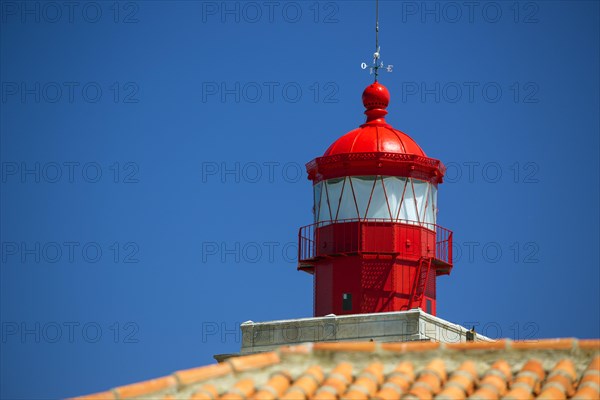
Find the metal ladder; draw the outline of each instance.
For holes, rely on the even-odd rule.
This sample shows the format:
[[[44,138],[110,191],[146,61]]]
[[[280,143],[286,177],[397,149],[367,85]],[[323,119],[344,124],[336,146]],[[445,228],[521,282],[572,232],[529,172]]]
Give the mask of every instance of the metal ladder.
[[[422,257],[419,261],[416,274],[412,292],[409,300],[409,304],[408,309],[420,307],[424,294],[427,284],[431,267],[431,258]]]

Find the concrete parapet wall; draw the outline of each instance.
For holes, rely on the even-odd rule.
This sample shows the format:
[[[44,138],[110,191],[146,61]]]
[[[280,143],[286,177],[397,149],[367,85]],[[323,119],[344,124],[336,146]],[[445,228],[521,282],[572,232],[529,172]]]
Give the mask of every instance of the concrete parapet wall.
[[[467,329],[426,313],[419,309],[407,311],[337,316],[333,315],[321,317],[274,321],[256,323],[251,321],[246,322],[241,325],[242,335],[242,354],[259,352],[271,350],[280,346],[291,345],[309,342],[349,341],[401,342],[422,340],[449,343],[466,342]],[[475,341],[491,341],[491,339],[480,335],[476,335]]]

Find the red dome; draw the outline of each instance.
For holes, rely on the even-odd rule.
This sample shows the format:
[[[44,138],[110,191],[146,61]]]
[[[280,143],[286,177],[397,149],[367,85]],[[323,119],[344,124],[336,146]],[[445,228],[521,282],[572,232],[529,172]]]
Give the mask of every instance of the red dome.
[[[385,120],[386,110],[390,100],[390,95],[386,87],[376,82],[367,87],[364,91],[362,97],[363,103],[366,109],[367,121],[358,128],[342,136],[331,145],[324,154],[324,156],[330,156],[340,154],[357,153],[380,152],[408,154],[412,154],[426,157],[425,153],[411,137],[404,133],[391,127]]]
[[[322,157],[318,157],[307,164],[308,178],[316,182],[323,180],[345,176],[376,175],[383,175],[412,177],[437,183],[442,182],[445,168],[439,160],[429,158],[416,142],[406,134],[394,128],[385,121],[386,109],[390,100],[390,95],[386,87],[376,82],[367,87],[363,93],[362,98],[367,118],[366,122],[358,128],[344,135],[335,141],[326,151]]]
[[[371,125],[367,123],[358,128],[348,133],[336,140],[327,150],[323,156],[330,156],[339,154],[356,153],[382,152],[393,153],[412,154],[426,157],[425,153],[418,145],[415,141],[406,134],[387,125]]]

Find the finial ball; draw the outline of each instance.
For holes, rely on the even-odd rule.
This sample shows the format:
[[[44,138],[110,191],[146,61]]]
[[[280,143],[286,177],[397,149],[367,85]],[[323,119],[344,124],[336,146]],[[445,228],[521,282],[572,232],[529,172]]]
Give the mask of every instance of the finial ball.
[[[373,56],[375,59],[379,59],[380,55],[379,52],[375,52]]]
[[[367,110],[372,109],[386,109],[389,103],[390,99],[390,94],[387,88],[378,82],[376,82],[366,87],[362,95],[362,100],[364,105]]]

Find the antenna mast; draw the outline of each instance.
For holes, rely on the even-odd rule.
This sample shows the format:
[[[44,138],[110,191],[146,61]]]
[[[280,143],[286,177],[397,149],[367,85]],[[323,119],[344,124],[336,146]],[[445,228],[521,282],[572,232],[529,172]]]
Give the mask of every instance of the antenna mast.
[[[387,72],[392,72],[393,68],[393,65],[384,66],[383,62],[380,61],[380,57],[379,34],[379,0],[376,0],[375,3],[376,12],[375,19],[375,52],[373,55],[373,63],[369,68],[370,74],[374,74],[374,82],[377,82],[380,68],[385,68]],[[360,64],[362,69],[365,69],[369,66],[364,62]]]
[[[378,67],[377,62],[378,58],[379,60],[380,52],[379,41],[378,37],[379,31],[379,18],[378,13],[379,9],[378,4],[379,6],[379,0],[376,0],[376,14],[375,35],[375,43],[374,64],[374,79],[377,83],[379,65]]]

